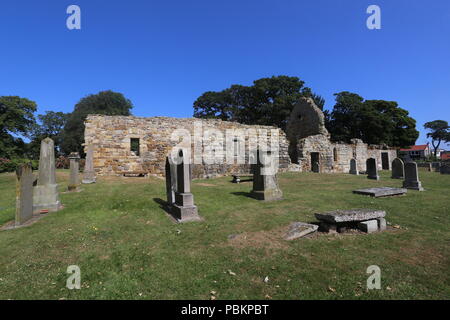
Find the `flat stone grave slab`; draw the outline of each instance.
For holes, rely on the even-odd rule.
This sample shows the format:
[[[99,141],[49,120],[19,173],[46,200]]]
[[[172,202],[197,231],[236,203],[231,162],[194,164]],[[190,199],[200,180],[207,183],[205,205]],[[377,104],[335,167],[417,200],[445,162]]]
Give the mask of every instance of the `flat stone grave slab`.
[[[293,240],[302,237],[306,235],[317,231],[318,229],[318,225],[311,224],[300,222],[294,222],[289,225],[289,228],[287,232],[284,237],[285,240]]]
[[[316,213],[315,216],[318,220],[328,222],[334,224],[345,222],[365,221],[385,217],[386,212],[381,210],[365,209],[354,209],[352,210],[338,210],[330,212],[324,213]]]
[[[407,193],[407,189],[401,188],[381,187],[377,188],[372,188],[355,190],[352,192],[356,194],[369,195],[373,197],[382,197],[391,196],[402,195],[406,193]]]

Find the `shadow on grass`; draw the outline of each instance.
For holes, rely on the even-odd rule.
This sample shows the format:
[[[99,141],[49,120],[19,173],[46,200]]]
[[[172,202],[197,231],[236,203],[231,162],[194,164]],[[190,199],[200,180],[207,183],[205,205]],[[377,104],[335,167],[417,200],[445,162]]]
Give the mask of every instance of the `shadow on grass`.
[[[153,201],[159,204],[160,208],[164,210],[166,213],[171,214],[170,207],[167,201],[164,200],[160,198],[153,198]]]
[[[254,199],[253,198],[253,196],[252,198],[251,193],[247,192],[231,192],[231,194],[238,196],[244,196],[250,198]]]

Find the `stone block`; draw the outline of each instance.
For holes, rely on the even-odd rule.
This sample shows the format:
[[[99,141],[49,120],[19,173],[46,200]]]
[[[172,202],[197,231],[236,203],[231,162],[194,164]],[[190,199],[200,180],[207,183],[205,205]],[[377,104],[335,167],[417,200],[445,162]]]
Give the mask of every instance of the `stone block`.
[[[385,231],[387,228],[387,223],[385,218],[377,218],[378,227],[379,231]]]
[[[362,231],[368,233],[372,233],[378,231],[378,221],[376,220],[370,220],[368,221],[363,221],[359,223],[358,224],[358,228]]]

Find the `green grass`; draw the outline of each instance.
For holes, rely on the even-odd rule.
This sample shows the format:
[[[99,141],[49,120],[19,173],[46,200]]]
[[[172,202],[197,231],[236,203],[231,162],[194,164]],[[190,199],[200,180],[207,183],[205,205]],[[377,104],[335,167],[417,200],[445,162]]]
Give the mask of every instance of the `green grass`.
[[[382,172],[382,181],[371,181],[362,176],[335,174],[287,173],[279,175],[285,200],[264,204],[244,195],[251,190],[251,183],[232,184],[229,177],[193,181],[193,193],[203,222],[174,224],[155,199],[165,199],[164,179],[99,178],[97,184],[82,186],[83,192],[59,195],[65,208],[59,212],[50,214],[29,227],[0,232],[0,299],[209,299],[211,290],[217,291],[217,299],[295,299],[449,299],[450,292],[450,176],[420,171],[425,192],[409,191],[406,196],[378,199],[352,194],[353,189],[377,186],[401,186],[401,181],[389,179],[389,172]],[[315,221],[314,213],[332,209],[371,208],[386,210],[388,222],[402,226],[399,230],[367,235],[324,235],[287,242],[280,239],[279,231],[293,221]],[[14,218],[15,182],[13,174],[1,174],[0,179],[0,225]],[[382,290],[366,290],[366,268],[377,264],[381,269]],[[82,289],[70,291],[65,286],[67,277],[66,270],[70,264],[81,267]],[[61,193],[67,188],[68,172],[59,170],[58,179]],[[238,239],[228,240],[230,234],[242,234]],[[268,275],[269,283],[262,281]]]

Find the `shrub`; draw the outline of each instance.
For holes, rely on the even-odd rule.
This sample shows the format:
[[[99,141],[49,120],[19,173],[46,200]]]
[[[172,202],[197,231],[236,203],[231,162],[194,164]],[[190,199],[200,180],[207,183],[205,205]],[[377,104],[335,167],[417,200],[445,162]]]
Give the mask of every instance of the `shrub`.
[[[33,170],[37,170],[39,162],[37,160],[21,159],[10,159],[0,158],[0,173],[7,172],[14,172],[16,169],[20,164],[31,163]]]
[[[56,168],[59,169],[68,169],[70,166],[70,161],[67,157],[63,156],[60,156],[56,159],[55,164]]]

